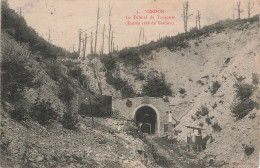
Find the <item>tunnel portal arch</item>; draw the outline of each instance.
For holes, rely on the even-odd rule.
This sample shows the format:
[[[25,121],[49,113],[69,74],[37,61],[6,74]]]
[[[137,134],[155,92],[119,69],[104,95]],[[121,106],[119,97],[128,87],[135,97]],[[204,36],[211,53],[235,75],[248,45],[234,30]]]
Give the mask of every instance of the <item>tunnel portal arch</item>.
[[[154,134],[159,134],[160,132],[160,114],[157,108],[155,107],[151,104],[143,104],[139,106],[133,111],[132,118],[137,122],[147,123],[143,125],[144,130],[147,125],[150,125],[151,129],[151,133]]]

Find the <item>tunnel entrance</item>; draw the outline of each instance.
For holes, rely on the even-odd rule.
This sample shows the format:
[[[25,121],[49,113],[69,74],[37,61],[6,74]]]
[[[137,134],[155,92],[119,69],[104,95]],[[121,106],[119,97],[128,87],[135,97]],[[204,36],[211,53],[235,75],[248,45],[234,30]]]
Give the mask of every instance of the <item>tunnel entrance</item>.
[[[143,133],[154,134],[155,134],[156,130],[157,120],[157,116],[155,110],[152,108],[147,106],[143,106],[136,111],[135,118],[136,121]]]

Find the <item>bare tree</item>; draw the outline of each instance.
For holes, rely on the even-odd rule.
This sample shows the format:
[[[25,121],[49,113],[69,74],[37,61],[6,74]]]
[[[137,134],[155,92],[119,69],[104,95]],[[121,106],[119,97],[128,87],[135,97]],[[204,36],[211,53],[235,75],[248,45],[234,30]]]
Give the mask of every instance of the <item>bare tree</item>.
[[[101,50],[101,54],[105,53],[104,52],[104,37],[105,33],[104,35],[105,31],[105,25],[104,23],[103,32],[103,37]]]
[[[83,47],[84,45],[83,50],[83,57],[84,59],[86,55],[86,51],[87,37],[87,33],[85,33],[85,37],[83,43]]]
[[[237,8],[235,8],[238,12],[238,19],[240,19],[240,14],[244,11],[242,10],[241,9],[241,2],[239,0],[237,3]]]
[[[108,49],[110,54],[111,50],[111,28],[112,30],[111,21],[112,11],[112,7],[110,6],[110,2],[109,5],[109,31],[108,44]]]
[[[139,39],[138,46],[140,46],[140,42],[142,30],[142,27],[141,27],[139,35]]]
[[[188,30],[188,20],[191,15],[194,15],[192,14],[188,15],[190,14],[188,14],[189,4],[188,0],[185,2],[184,1],[183,8],[183,14],[182,18],[183,17],[184,24],[184,28],[185,34]]]
[[[198,19],[198,25],[199,27],[197,28],[201,29],[200,18],[201,20],[201,15],[198,9],[198,17],[197,15]]]
[[[248,11],[248,18],[250,18],[250,17],[253,12],[253,10],[252,10],[254,7],[255,3],[253,3],[252,7],[250,1],[251,0],[248,0],[247,13]]]
[[[96,49],[97,41],[98,29],[100,16],[99,15],[99,11],[100,9],[98,5],[97,14],[97,22],[96,29],[95,40],[94,53],[95,55],[96,53]]]
[[[235,18],[235,13],[234,15],[235,12],[235,8],[233,3],[233,21]]]

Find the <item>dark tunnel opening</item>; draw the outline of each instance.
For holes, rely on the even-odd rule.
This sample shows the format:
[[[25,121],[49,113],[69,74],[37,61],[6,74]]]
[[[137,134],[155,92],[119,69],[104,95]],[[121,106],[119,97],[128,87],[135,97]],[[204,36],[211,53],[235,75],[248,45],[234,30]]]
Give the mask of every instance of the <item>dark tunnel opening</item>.
[[[154,134],[155,134],[157,121],[157,116],[155,110],[153,108],[146,106],[140,108],[136,111],[135,118],[135,119],[140,128],[143,133]]]

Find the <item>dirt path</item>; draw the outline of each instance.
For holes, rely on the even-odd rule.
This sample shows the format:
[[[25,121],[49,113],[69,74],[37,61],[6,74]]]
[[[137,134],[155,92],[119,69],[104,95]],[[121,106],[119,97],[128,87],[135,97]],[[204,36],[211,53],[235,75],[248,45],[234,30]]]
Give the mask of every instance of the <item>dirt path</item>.
[[[152,147],[153,151],[153,156],[157,164],[162,167],[169,168],[203,168],[206,166],[199,164],[198,163],[198,159],[197,159],[195,154],[191,154],[187,152],[180,148],[179,144],[172,144],[161,138],[149,136],[145,138],[151,147]]]

